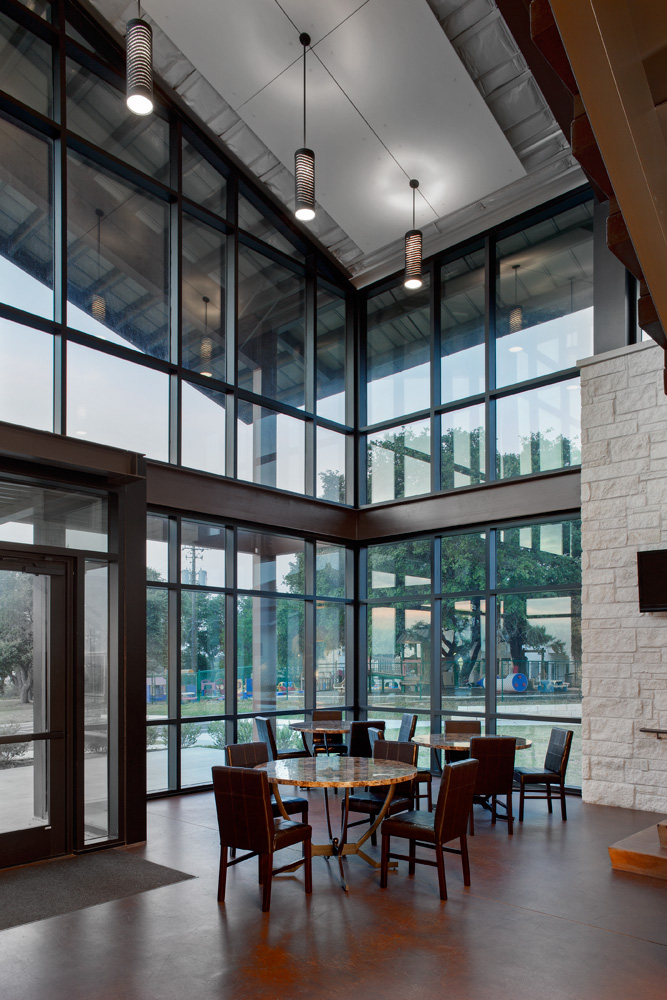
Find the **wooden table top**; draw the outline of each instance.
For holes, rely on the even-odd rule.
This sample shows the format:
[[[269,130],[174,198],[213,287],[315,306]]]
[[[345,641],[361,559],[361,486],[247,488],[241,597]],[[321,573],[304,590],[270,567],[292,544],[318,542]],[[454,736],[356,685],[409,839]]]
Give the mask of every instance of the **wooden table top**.
[[[411,779],[417,772],[417,767],[393,761],[374,761],[370,758],[346,757],[319,755],[313,758],[296,758],[269,762],[255,767],[266,771],[269,781],[278,784],[291,784],[306,787],[350,787],[394,784]]]
[[[324,720],[318,721],[291,723],[289,728],[295,731],[305,733],[336,734],[349,732],[350,727],[350,723],[342,720]]]
[[[483,735],[479,734],[460,734],[448,737],[442,733],[432,733],[420,735],[418,734],[413,737],[413,741],[422,746],[428,747],[432,749],[444,749],[469,750],[471,740],[475,738],[482,739],[487,738]],[[516,750],[531,748],[533,741],[521,737],[516,737]]]

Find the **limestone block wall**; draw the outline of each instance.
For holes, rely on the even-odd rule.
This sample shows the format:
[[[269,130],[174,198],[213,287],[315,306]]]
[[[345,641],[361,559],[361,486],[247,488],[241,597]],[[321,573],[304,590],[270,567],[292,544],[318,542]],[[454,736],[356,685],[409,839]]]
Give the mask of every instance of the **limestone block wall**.
[[[667,812],[667,743],[639,732],[641,727],[667,728],[667,613],[639,613],[636,558],[637,550],[667,548],[667,398],[663,391],[663,350],[651,341],[582,361],[582,579],[583,701],[582,710],[583,798],[587,802]]]

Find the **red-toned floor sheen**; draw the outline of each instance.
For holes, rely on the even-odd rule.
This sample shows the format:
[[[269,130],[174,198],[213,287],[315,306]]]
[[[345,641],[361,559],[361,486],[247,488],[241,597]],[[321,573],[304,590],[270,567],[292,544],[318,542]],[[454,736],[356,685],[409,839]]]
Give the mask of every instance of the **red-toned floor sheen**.
[[[148,844],[131,850],[144,858],[197,875],[195,879],[0,933],[0,996],[12,1000],[229,1000],[281,998],[391,1000],[571,1000],[663,1000],[667,994],[667,882],[611,871],[606,847],[660,818],[643,812],[586,805],[568,798],[569,820],[562,824],[558,807],[549,817],[544,802],[527,803],[525,820],[509,838],[505,823],[492,827],[488,813],[476,809],[476,834],[470,841],[472,886],[464,890],[459,858],[446,856],[449,901],[439,901],[435,869],[422,866],[411,879],[404,864],[390,876],[388,889],[380,890],[378,874],[355,857],[347,862],[349,893],[340,890],[336,863],[313,859],[313,896],[304,896],[302,874],[275,880],[270,914],[262,914],[255,859],[230,869],[226,905],[217,905],[218,838],[212,792],[150,802]],[[308,793],[316,842],[325,839],[321,791]]]

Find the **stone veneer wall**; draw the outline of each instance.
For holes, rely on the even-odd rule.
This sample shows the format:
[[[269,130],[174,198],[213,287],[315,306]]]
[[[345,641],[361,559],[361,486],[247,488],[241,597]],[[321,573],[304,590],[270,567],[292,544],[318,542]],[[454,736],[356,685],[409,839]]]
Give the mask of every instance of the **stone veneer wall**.
[[[583,704],[582,708],[583,796],[587,802],[667,812],[667,742],[639,732],[640,727],[667,728],[667,613],[639,613],[636,558],[637,550],[667,548],[667,398],[663,391],[663,350],[651,341],[604,354],[581,362],[582,404],[582,574]]]

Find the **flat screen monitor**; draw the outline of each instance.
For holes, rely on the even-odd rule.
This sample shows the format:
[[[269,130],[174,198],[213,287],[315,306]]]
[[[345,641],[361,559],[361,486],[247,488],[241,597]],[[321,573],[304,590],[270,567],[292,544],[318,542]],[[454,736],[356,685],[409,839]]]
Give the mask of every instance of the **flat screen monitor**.
[[[637,552],[638,568],[639,610],[645,612],[667,610],[667,550]]]

